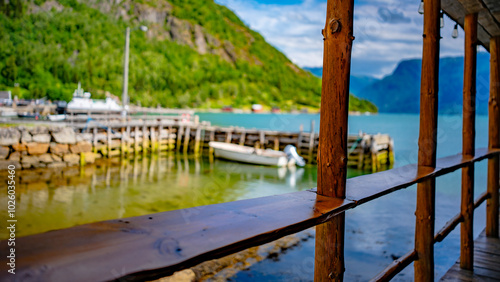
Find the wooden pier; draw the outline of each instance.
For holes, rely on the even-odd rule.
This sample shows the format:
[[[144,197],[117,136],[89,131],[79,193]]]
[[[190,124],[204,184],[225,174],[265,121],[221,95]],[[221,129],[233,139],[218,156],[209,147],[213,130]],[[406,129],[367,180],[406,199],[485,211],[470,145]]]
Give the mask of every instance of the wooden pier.
[[[199,122],[197,116],[191,121],[183,121],[179,118],[167,117],[150,117],[143,120],[132,120],[125,122],[99,122],[81,123],[72,125],[76,130],[87,135],[92,141],[94,152],[98,152],[107,157],[136,155],[146,153],[158,153],[172,151],[184,153],[205,154],[212,153],[208,144],[212,141],[231,143],[259,148],[279,150],[283,150],[287,145],[295,145],[299,154],[305,158],[308,164],[316,164],[319,140],[319,134],[313,131],[287,132],[244,128],[240,127],[225,127],[213,126],[207,122]],[[385,134],[372,135],[363,133],[348,136],[349,157],[348,165],[355,168],[376,171],[394,164],[394,157],[393,142],[390,136]],[[315,128],[313,122],[310,128]]]
[[[474,242],[474,257],[473,270],[468,270],[460,268],[460,260],[458,260],[450,270],[444,275],[440,281],[458,281],[462,282],[469,281],[500,281],[500,238],[491,238],[486,236],[486,230],[484,230]]]

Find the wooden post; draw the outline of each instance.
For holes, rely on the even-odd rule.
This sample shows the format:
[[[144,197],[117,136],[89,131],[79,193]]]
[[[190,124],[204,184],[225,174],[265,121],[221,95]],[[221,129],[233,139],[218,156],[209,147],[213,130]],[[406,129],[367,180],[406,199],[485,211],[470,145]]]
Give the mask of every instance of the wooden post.
[[[163,129],[162,120],[159,120],[158,130],[157,147],[158,153],[161,153],[162,137],[162,133]]]
[[[189,124],[186,128],[184,136],[184,139],[183,152],[185,155],[188,151],[190,138],[190,129],[191,131]]]
[[[378,150],[377,146],[376,141],[373,135],[370,138],[370,149],[371,165],[371,169],[372,173],[376,172],[378,168]]]
[[[121,141],[120,145],[121,155],[122,158],[125,157],[125,128],[122,127],[121,130]]]
[[[357,168],[359,169],[363,169],[365,156],[366,138],[361,134],[360,138],[362,138],[358,146],[359,150],[358,161]]]
[[[490,39],[490,88],[489,111],[489,143],[488,147],[491,149],[500,148],[500,136],[499,132],[500,122],[500,43],[500,37],[494,37]],[[487,189],[490,196],[487,201],[487,210],[486,233],[487,237],[499,238],[499,158],[498,155],[488,160],[488,187]]]
[[[275,136],[274,141],[274,150],[279,151],[279,136]]]
[[[231,143],[232,139],[232,130],[228,130],[226,134],[226,138],[225,142],[227,143]]]
[[[245,145],[246,132],[244,128],[240,136],[239,145],[243,145],[241,146]]]
[[[139,131],[139,127],[137,126],[135,126],[134,133],[134,155],[137,155],[138,154],[139,140],[138,141],[139,135],[138,137]]]
[[[323,30],[324,42],[323,71],[321,105],[320,138],[318,150],[317,194],[332,197],[345,198],[346,193],[347,159],[348,150],[347,141],[350,68],[353,34],[353,18],[354,0],[327,0],[327,13],[325,29]],[[329,221],[316,227],[315,266],[314,281],[343,281],[344,267],[344,248],[345,214],[341,213]],[[315,140],[314,129],[314,123],[311,123],[311,133],[309,153],[309,162],[312,163],[312,146]]]
[[[265,145],[266,139],[264,131],[261,130],[259,133],[259,144],[261,149],[265,149]]]
[[[215,129],[213,128],[210,129],[209,141],[214,141],[215,139]],[[214,151],[212,147],[209,147],[209,156],[212,157]]]
[[[437,134],[438,92],[438,85],[440,25],[440,11],[441,5],[440,0],[426,0],[424,7],[424,23],[423,46],[422,65],[420,99],[420,124],[418,162],[418,166],[436,167]],[[417,203],[416,214],[415,241],[415,248],[418,258],[414,263],[414,281],[434,281],[434,233],[435,211],[435,179],[431,178],[422,182],[417,185]]]
[[[171,135],[173,131],[172,126],[173,125],[169,125],[167,133],[167,151],[171,150],[170,149],[171,144],[173,140],[172,141]]]
[[[198,155],[200,150],[200,144],[201,130],[201,126],[199,125],[197,125],[195,136],[195,140],[194,151],[195,155]]]
[[[107,157],[110,158],[111,156],[111,149],[112,151],[111,145],[112,141],[111,134],[111,129],[109,125],[109,123],[108,122],[107,131]]]
[[[150,138],[150,151],[152,154],[155,153],[156,145],[156,137],[155,128],[154,126],[150,126],[149,132]]]
[[[147,137],[148,139],[147,132],[146,122],[145,120],[143,125],[142,132],[142,150],[143,156],[146,153],[147,149]]]
[[[298,133],[297,141],[296,145],[298,153],[300,153],[300,151],[299,151],[301,148],[302,143],[303,129],[303,124],[301,124],[299,130],[299,135]]]
[[[97,135],[98,137],[98,132],[97,127],[94,127],[93,130],[93,144],[94,148],[93,149],[94,153],[97,153],[98,140]]]
[[[313,153],[314,149],[315,133],[315,129],[314,131],[315,125],[315,121],[313,120],[311,120],[311,128],[309,142],[308,157],[308,161],[309,163],[313,163]],[[345,141],[347,142],[347,137],[346,137]],[[318,151],[318,157],[319,155],[319,149]],[[346,147],[347,149],[347,144]],[[347,134],[345,135],[347,136]],[[346,162],[347,164],[347,161]],[[319,167],[318,168],[319,170]]]
[[[127,124],[126,131],[126,148],[127,158],[130,153],[130,148],[131,144],[130,140],[131,134],[131,129],[130,125]]]
[[[465,25],[464,23],[465,35],[464,78],[463,101],[463,149],[462,153],[463,157],[473,157],[475,150],[475,129],[476,97],[476,71],[477,49],[477,26],[478,14],[474,13],[465,15]],[[462,184],[461,207],[461,212],[463,219],[461,226],[461,243],[460,268],[471,270],[473,269],[473,243],[474,245],[473,230],[474,200],[474,163],[462,168]]]
[[[177,140],[176,149],[179,153],[180,151],[180,149],[182,138],[183,133],[184,129],[183,125],[179,125],[178,129],[177,130]]]

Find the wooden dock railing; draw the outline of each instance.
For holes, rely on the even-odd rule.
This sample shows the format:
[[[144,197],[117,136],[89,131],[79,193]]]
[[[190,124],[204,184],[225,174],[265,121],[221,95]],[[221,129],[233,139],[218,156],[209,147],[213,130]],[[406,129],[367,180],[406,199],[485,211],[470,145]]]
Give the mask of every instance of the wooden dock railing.
[[[247,248],[265,243],[317,225],[314,281],[343,281],[344,212],[390,193],[417,183],[415,247],[376,276],[372,281],[388,281],[413,261],[416,281],[434,281],[434,244],[445,237],[461,222],[461,268],[471,268],[473,243],[471,239],[473,211],[483,202],[487,201],[486,234],[498,238],[499,204],[500,104],[500,25],[493,18],[491,10],[500,6],[496,1],[466,0],[425,0],[420,118],[419,157],[417,164],[345,180],[348,162],[347,113],[349,90],[349,70],[353,28],[352,24],[354,1],[329,0],[327,6],[327,21],[323,31],[325,48],[321,121],[318,161],[318,189],[287,194],[172,211],[137,217],[88,224],[16,239],[16,276],[7,273],[8,262],[5,256],[0,259],[0,280],[77,281],[126,279],[133,281],[159,278],[207,260],[218,258]],[[436,159],[438,76],[440,28],[440,8],[453,19],[465,26],[466,38],[465,48],[463,153],[457,155]],[[491,53],[489,117],[489,148],[474,149],[475,83],[475,49],[479,40]],[[436,178],[462,168],[462,211],[451,220],[435,234],[435,190]],[[488,159],[488,191],[473,201],[473,164]],[[478,1],[481,12],[486,12],[489,17],[475,15]],[[481,27],[476,36],[474,31],[479,22]]]
[[[288,145],[293,145],[297,147],[297,152],[306,159],[308,164],[316,164],[319,142],[319,134],[314,132],[294,132],[253,129],[238,127],[227,127],[213,126],[208,122],[199,122],[197,116],[192,120],[182,120],[178,117],[149,116],[144,119],[136,119],[123,122],[116,120],[112,122],[106,119],[102,121],[98,119],[83,123],[79,123],[72,125],[76,130],[91,139],[93,147],[96,151],[107,157],[136,155],[140,153],[155,153],[171,151],[199,154],[211,153],[208,143],[212,141],[216,141],[269,149],[282,150]],[[376,171],[388,168],[394,164],[394,151],[392,138],[386,134],[372,134],[360,133],[356,135],[348,135],[348,165],[355,168]]]

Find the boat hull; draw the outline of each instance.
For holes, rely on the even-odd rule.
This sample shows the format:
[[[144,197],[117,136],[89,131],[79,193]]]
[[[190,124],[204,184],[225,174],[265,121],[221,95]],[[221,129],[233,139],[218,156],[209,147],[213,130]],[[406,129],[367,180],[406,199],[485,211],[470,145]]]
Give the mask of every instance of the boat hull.
[[[253,164],[283,167],[288,165],[288,159],[284,153],[278,151],[270,150],[263,150],[255,149],[251,147],[242,146],[238,145],[219,142],[210,142],[209,145],[214,149],[214,153],[215,157],[224,159],[234,161]]]

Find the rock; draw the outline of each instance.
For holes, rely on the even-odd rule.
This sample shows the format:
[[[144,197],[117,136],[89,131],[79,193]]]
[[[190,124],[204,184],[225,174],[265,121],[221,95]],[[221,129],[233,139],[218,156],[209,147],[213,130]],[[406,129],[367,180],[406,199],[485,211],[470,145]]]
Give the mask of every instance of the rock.
[[[47,154],[43,154],[39,156],[38,157],[40,162],[47,163],[52,163],[54,161],[51,154],[45,153]]]
[[[44,134],[48,134],[48,132],[49,132],[47,127],[39,126],[34,127],[29,129],[28,130],[31,135]]]
[[[92,151],[92,147],[91,143],[86,141],[83,141],[76,144],[70,145],[69,146],[70,152],[76,154],[80,153],[91,152]]]
[[[92,152],[85,152],[87,153],[82,153],[85,163],[90,164],[94,163],[96,158],[96,154]]]
[[[26,145],[21,143],[16,143],[18,144],[13,144],[12,147],[14,150],[15,151],[21,152],[22,151],[26,151],[27,149]]]
[[[79,134],[82,138],[83,139],[79,141],[85,141],[92,142],[93,140],[93,134],[91,133],[81,133],[83,134]]]
[[[32,135],[27,131],[22,131],[21,136],[21,143],[25,143],[24,144],[32,142]]]
[[[50,143],[51,138],[50,134],[35,134],[37,135],[33,135],[33,142],[44,143]]]
[[[50,168],[61,168],[66,167],[66,163],[64,162],[55,162],[47,164],[47,167]]]
[[[62,128],[61,131],[57,132],[52,131],[52,135],[54,139],[57,143],[64,144],[74,144],[76,143],[76,139],[74,130],[72,128],[66,127],[64,128]]]
[[[49,144],[45,143],[39,143],[31,142],[33,143],[28,143],[27,146],[28,153],[31,155],[38,155],[43,154],[48,152]]]
[[[50,144],[50,152],[54,154],[65,154],[69,152],[69,148],[67,144],[60,144],[53,142],[51,143]]]
[[[195,45],[196,45],[198,53],[202,54],[206,54],[208,50],[207,45],[202,27],[199,25],[195,25],[194,28]]]
[[[38,157],[36,156],[22,156],[21,162],[23,167],[23,169],[34,167],[36,166],[34,165],[38,165],[39,161]]]
[[[21,136],[21,132],[14,128],[0,128],[0,146],[8,146],[19,143]]]
[[[21,153],[19,152],[14,152],[10,153],[8,160],[11,161],[20,162],[21,158]]]
[[[168,24],[170,27],[170,34],[172,39],[177,42],[181,44],[187,45],[191,47],[195,47],[192,41],[192,25],[187,21],[182,20],[174,17],[169,17],[168,20]]]
[[[83,141],[84,141],[83,135],[80,133],[76,133],[75,138],[77,143]]]
[[[79,164],[80,160],[80,156],[76,154],[67,154],[63,156],[64,163],[65,162],[69,165],[75,165]]]
[[[10,150],[10,148],[6,146],[0,146],[0,159],[5,159],[9,156]]]
[[[34,168],[45,168],[46,166],[46,164],[45,163],[39,162],[40,163],[36,163],[31,166]]]
[[[21,164],[17,161],[5,160],[0,160],[0,170],[4,170],[8,169],[9,166],[14,165],[16,169],[20,169],[21,168]]]
[[[196,276],[193,270],[189,269],[184,269],[186,270],[179,271],[168,277],[160,278],[162,279],[157,280],[157,282],[192,282],[196,280]]]
[[[236,62],[237,58],[237,55],[235,51],[235,48],[232,43],[226,40],[225,40],[223,44],[224,51],[225,51],[228,56],[231,60],[232,62]]]
[[[62,157],[56,156],[58,155],[51,154],[51,156],[53,160],[53,162],[63,162]]]

